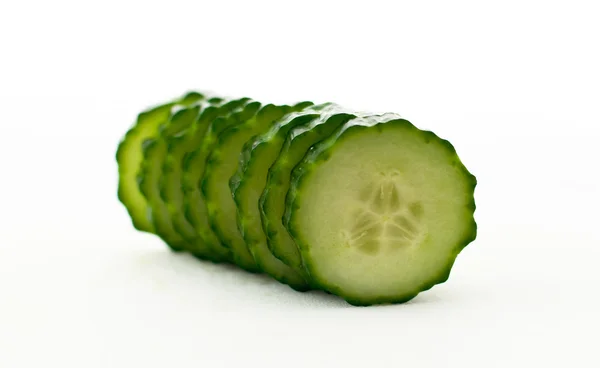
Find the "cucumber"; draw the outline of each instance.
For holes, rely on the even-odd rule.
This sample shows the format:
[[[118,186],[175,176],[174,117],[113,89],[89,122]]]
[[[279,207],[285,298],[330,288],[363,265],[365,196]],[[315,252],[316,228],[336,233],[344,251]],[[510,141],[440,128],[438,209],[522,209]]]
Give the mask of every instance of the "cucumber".
[[[213,252],[211,248],[200,239],[194,227],[187,221],[183,211],[183,165],[186,155],[195,150],[203,141],[210,122],[226,111],[238,105],[241,101],[227,101],[220,98],[212,98],[202,105],[202,110],[197,120],[181,133],[166,137],[167,153],[159,183],[160,195],[166,206],[174,229],[185,241],[184,245],[185,249],[198,258],[215,262],[220,262],[224,259]]]
[[[174,113],[168,121],[160,129],[160,135],[155,138],[150,138],[143,142],[143,147],[144,161],[143,161],[138,175],[139,189],[146,199],[148,203],[150,210],[148,215],[154,226],[155,233],[169,246],[176,251],[186,250],[185,241],[173,228],[169,211],[161,195],[159,185],[162,176],[163,168],[167,152],[167,141],[171,135],[177,134],[191,125],[196,119],[200,111],[201,106],[197,105],[191,107],[185,107]]]
[[[143,160],[142,144],[147,139],[158,135],[159,127],[168,120],[172,112],[172,108],[178,103],[186,104],[197,99],[199,94],[195,92],[191,92],[179,99],[150,109],[139,114],[135,124],[128,131],[118,146],[116,156],[119,178],[117,196],[128,212],[133,225],[137,230],[152,233],[154,232],[154,225],[148,216],[149,208],[146,199],[139,190],[138,183],[138,173]]]
[[[253,117],[244,123],[224,130],[218,137],[217,142],[207,160],[205,171],[201,184],[201,189],[206,201],[210,226],[218,237],[223,245],[232,250],[235,263],[242,268],[252,272],[261,272],[238,229],[236,218],[237,214],[235,205],[229,185],[229,180],[236,171],[239,158],[244,144],[252,137],[265,131],[286,114],[296,111],[300,111],[313,104],[305,101],[294,106],[284,106],[266,105]]]
[[[205,199],[200,190],[200,183],[205,171],[207,157],[214,149],[219,134],[229,127],[241,124],[254,116],[260,108],[261,103],[244,98],[223,105],[217,117],[210,122],[202,142],[195,150],[184,157],[183,166],[183,213],[186,219],[194,228],[198,240],[212,251],[213,256],[225,262],[233,262],[233,254],[229,249],[223,246],[211,228],[208,219],[208,212]]]
[[[407,302],[419,293],[447,280],[456,257],[465,246],[475,239],[477,227],[473,217],[475,209],[474,194],[476,179],[463,165],[452,145],[431,132],[419,130],[414,125],[394,114],[385,114],[380,116],[351,120],[331,137],[316,145],[293,171],[285,212],[284,223],[298,246],[305,266],[315,284],[355,305]]]
[[[476,178],[465,168],[452,144],[431,132],[419,129],[396,114],[370,115],[352,112],[331,103],[316,105],[306,102],[288,106],[265,105],[247,98],[228,100],[192,92],[180,98],[142,112],[119,144],[116,156],[119,174],[118,197],[128,212],[135,229],[159,235],[174,251],[188,251],[202,259],[236,264],[247,271],[265,273],[299,291],[318,289],[337,295],[354,306],[404,302],[448,279],[457,256],[477,235],[477,225],[474,218]]]
[[[316,119],[306,126],[299,126],[290,131],[285,140],[277,158],[270,168],[268,174],[264,190],[259,200],[259,205],[261,220],[269,249],[274,256],[298,272],[305,274],[305,270],[302,264],[302,260],[296,244],[289,234],[282,221],[285,209],[285,200],[290,184],[290,177],[292,170],[303,158],[311,146],[328,137],[343,124],[357,115],[346,112],[335,106],[340,112],[331,116],[326,116]]]

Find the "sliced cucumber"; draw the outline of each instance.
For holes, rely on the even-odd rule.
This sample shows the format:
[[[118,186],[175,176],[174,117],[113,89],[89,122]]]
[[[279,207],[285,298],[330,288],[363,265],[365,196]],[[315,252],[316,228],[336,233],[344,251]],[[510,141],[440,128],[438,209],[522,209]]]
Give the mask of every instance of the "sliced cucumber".
[[[252,137],[264,132],[283,116],[291,112],[300,111],[313,104],[309,102],[289,106],[266,105],[252,118],[240,125],[228,128],[219,135],[217,142],[207,160],[201,187],[207,206],[209,220],[211,227],[224,245],[232,250],[235,262],[242,268],[252,272],[259,272],[260,270],[251,254],[238,229],[236,218],[236,208],[229,185],[229,180],[237,170],[238,161],[244,144]]]
[[[137,178],[139,170],[143,160],[142,144],[146,139],[156,136],[160,125],[165,123],[171,114],[171,109],[177,102],[170,102],[143,112],[139,114],[136,122],[132,128],[127,132],[124,138],[119,144],[116,154],[116,159],[118,166],[119,181],[118,184],[118,199],[124,205],[132,221],[134,228],[146,232],[154,233],[154,227],[147,215],[149,211],[148,204],[146,200],[139,190]]]
[[[256,262],[261,269],[279,281],[288,285],[297,290],[310,290],[308,279],[298,270],[293,269],[274,256],[269,250],[265,233],[263,229],[259,207],[259,199],[266,186],[268,171],[272,164],[276,161],[288,133],[295,127],[313,125],[318,125],[317,121],[327,121],[333,116],[339,116],[340,108],[328,102],[327,104],[312,106],[300,112],[289,114],[280,120],[266,133],[247,142],[243,151],[237,173],[230,179],[230,185],[237,208],[238,218],[238,226]],[[342,113],[344,117],[349,116]]]
[[[247,98],[229,101],[192,92],[178,99],[143,112],[119,144],[116,156],[119,172],[118,197],[127,210],[136,229],[157,234],[175,251],[189,251],[197,257],[217,262],[231,262],[251,272],[264,272],[297,290],[320,289],[339,296],[354,305],[407,302],[421,292],[447,280],[457,256],[476,236],[474,191],[477,184],[475,177],[465,168],[452,145],[431,132],[421,130],[395,114],[369,115],[348,111],[330,103],[319,105],[305,102],[292,106],[263,105]]]
[[[210,260],[218,263],[224,259],[219,254],[215,254],[212,250],[197,234],[193,225],[188,222],[184,215],[183,198],[183,163],[186,155],[193,151],[202,144],[209,124],[223,112],[238,105],[237,101],[228,103],[224,100],[219,98],[211,98],[202,106],[202,110],[197,120],[181,133],[166,137],[167,154],[159,183],[161,196],[167,207],[173,228],[185,241],[185,249],[197,257],[206,260]]]
[[[222,106],[217,117],[210,122],[201,145],[195,150],[184,157],[183,167],[184,215],[187,221],[194,227],[197,240],[209,248],[214,256],[225,261],[233,261],[233,255],[230,250],[222,245],[219,239],[211,229],[208,219],[208,212],[205,199],[200,190],[200,180],[204,176],[207,157],[213,151],[220,133],[229,127],[241,124],[254,116],[262,104],[258,102],[246,98],[232,101]]]
[[[284,223],[298,246],[305,266],[316,285],[356,305],[405,302],[435,285],[446,281],[458,253],[476,237],[474,193],[476,179],[464,167],[451,144],[430,132],[420,130],[410,123],[390,113],[380,116],[353,120],[329,138],[315,146],[293,171],[287,202]]]
[[[295,126],[306,124],[319,117],[319,113],[327,106],[319,105],[310,107],[299,112],[288,114],[276,122],[266,133],[256,136],[245,143],[241,153],[236,173],[232,176],[229,182],[231,192],[237,208],[237,222],[238,228],[250,252],[259,268],[281,282],[290,286],[296,290],[310,290],[309,284],[302,275],[289,267],[276,258],[270,253],[262,227],[258,205],[258,200],[265,186],[268,169],[277,156],[286,133]]]
[[[282,220],[285,210],[285,200],[290,184],[290,177],[292,170],[302,159],[311,146],[328,137],[343,124],[357,115],[345,112],[333,104],[332,112],[343,111],[335,114],[324,115],[305,126],[299,126],[290,131],[285,140],[277,158],[269,170],[264,190],[259,200],[259,205],[261,220],[269,249],[274,256],[298,272],[305,274],[305,270],[302,264],[302,260],[296,244],[284,226]]]
[[[174,250],[178,251],[186,250],[185,241],[173,228],[169,211],[161,196],[159,185],[162,176],[163,166],[167,152],[167,140],[170,135],[184,130],[192,124],[196,119],[200,111],[200,106],[196,105],[192,107],[185,107],[174,113],[165,125],[161,127],[159,137],[148,139],[143,143],[144,162],[143,160],[138,177],[140,191],[146,199],[150,210],[148,215],[154,225],[155,233]]]

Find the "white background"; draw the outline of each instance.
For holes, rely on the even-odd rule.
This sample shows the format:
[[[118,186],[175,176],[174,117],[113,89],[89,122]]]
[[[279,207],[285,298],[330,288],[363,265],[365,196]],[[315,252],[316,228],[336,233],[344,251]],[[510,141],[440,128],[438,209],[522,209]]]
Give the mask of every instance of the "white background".
[[[0,367],[235,367],[239,366],[532,367],[600,367],[597,345],[600,320],[599,150],[600,96],[600,12],[591,1],[416,1],[412,2],[244,1],[2,1],[0,14]],[[297,293],[268,279],[170,253],[156,237],[135,231],[116,195],[115,147],[140,110],[196,89],[278,103],[333,101],[355,109],[395,112],[453,142],[466,166],[478,177],[477,204],[478,239],[461,253],[449,280],[404,305],[358,309],[321,293]]]

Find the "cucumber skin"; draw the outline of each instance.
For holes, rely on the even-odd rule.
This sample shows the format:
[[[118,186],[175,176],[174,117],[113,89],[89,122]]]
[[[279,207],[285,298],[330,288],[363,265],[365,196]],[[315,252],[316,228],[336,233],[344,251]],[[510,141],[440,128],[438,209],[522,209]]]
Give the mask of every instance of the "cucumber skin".
[[[190,100],[198,99],[204,97],[201,93],[193,91],[185,94],[181,97],[166,103],[148,109],[140,113],[132,127],[126,133],[123,139],[119,142],[115,157],[117,162],[119,178],[117,192],[117,197],[127,211],[132,222],[133,227],[139,231],[151,233],[155,233],[154,226],[147,216],[148,205],[143,195],[139,192],[137,176],[143,160],[142,143],[148,138],[158,134],[159,126],[169,118],[175,105],[189,103]],[[134,154],[139,158],[131,165],[129,161]]]
[[[154,138],[148,138],[143,145],[144,160],[138,173],[140,191],[147,200],[149,207],[148,217],[154,223],[155,234],[159,236],[172,250],[177,252],[189,250],[188,246],[183,238],[174,230],[169,210],[160,193],[160,182],[167,153],[167,143],[170,137],[192,125],[197,118],[203,103],[203,98],[195,101],[189,101],[187,105],[176,105],[174,109],[179,108],[170,118],[167,122],[160,127],[160,135]]]
[[[212,250],[212,255],[220,262],[233,263],[233,253],[221,243],[219,239],[210,227],[206,202],[200,188],[201,181],[204,173],[207,156],[211,152],[219,133],[228,127],[240,124],[256,113],[261,104],[248,98],[242,98],[231,102],[234,108],[227,108],[225,113],[211,121],[201,146],[184,157],[182,182],[184,194],[183,204],[184,208],[183,213],[188,222],[195,228],[197,236],[196,241],[201,242],[206,245]]]
[[[204,175],[201,181],[201,191],[207,205],[209,223],[212,230],[224,246],[232,250],[235,263],[240,267],[252,273],[260,273],[260,269],[256,263],[237,228],[236,222],[231,226],[231,219],[224,216],[222,203],[219,198],[220,191],[225,190],[231,195],[228,183],[217,182],[222,166],[222,157],[226,151],[232,149],[232,143],[243,137],[246,141],[255,135],[257,131],[265,130],[278,119],[291,112],[295,109],[305,109],[307,103],[300,103],[293,107],[284,105],[280,106],[271,104],[265,105],[251,118],[241,124],[230,127],[219,134],[216,144],[207,159]],[[245,141],[236,156],[236,164]],[[232,236],[225,234],[234,227]],[[232,199],[231,205],[235,207]],[[233,208],[233,212],[237,211]]]
[[[139,114],[135,124],[126,134],[124,138],[120,143],[117,150],[116,157],[118,168],[119,180],[117,194],[118,199],[126,209],[132,222],[133,227],[138,230],[143,232],[154,233],[154,227],[151,221],[146,216],[146,204],[137,205],[135,202],[146,202],[137,187],[137,173],[143,157],[141,150],[141,140],[138,147],[132,147],[132,141],[136,140],[140,130],[149,125],[157,125],[162,121],[167,119],[173,103],[169,103],[141,113]],[[130,150],[137,149],[141,158],[138,163],[137,167],[128,167],[127,160],[127,156],[131,156]],[[128,175],[133,177],[128,180]],[[137,200],[131,197],[138,197]]]
[[[258,267],[278,281],[298,291],[307,291],[311,289],[309,281],[305,279],[303,275],[285,264],[271,254],[268,248],[266,236],[263,231],[258,204],[259,197],[256,201],[256,215],[258,223],[252,221],[251,209],[247,208],[244,202],[245,191],[252,189],[248,187],[256,180],[261,180],[262,173],[257,172],[265,164],[259,160],[267,160],[271,157],[265,157],[263,153],[269,149],[279,151],[278,145],[282,145],[288,131],[295,126],[307,124],[318,118],[322,110],[330,104],[315,106],[311,106],[301,111],[288,114],[279,119],[266,133],[254,137],[244,144],[236,173],[231,177],[229,184],[237,210],[237,225]],[[264,183],[266,184],[266,172],[264,172]],[[262,257],[273,257],[269,260]],[[263,187],[258,191],[262,193]],[[260,253],[267,251],[266,255]]]
[[[222,105],[227,103],[224,99],[213,98],[204,103],[196,121],[184,131],[179,134],[166,138],[167,153],[159,183],[160,195],[169,212],[173,229],[185,241],[183,245],[185,249],[197,258],[215,263],[222,263],[224,259],[221,254],[217,254],[197,236],[195,229],[187,220],[184,215],[183,164],[187,154],[203,141],[208,126],[222,111]]]
[[[306,270],[316,286],[342,298],[351,305],[358,306],[369,306],[379,304],[399,304],[408,302],[422,292],[430,289],[436,285],[444,283],[448,280],[456,258],[461,251],[477,237],[477,226],[475,219],[471,216],[471,232],[465,235],[462,240],[457,243],[453,251],[449,255],[446,268],[441,270],[439,276],[433,277],[431,281],[419,287],[415,292],[393,297],[385,297],[364,299],[348,295],[336,285],[330,284],[316,274],[309,257],[310,247],[304,240],[297,229],[295,213],[299,206],[297,202],[301,196],[303,183],[310,177],[311,172],[320,162],[328,160],[338,141],[351,134],[358,134],[362,130],[371,128],[382,130],[383,126],[408,124],[413,127],[428,141],[435,140],[443,144],[452,154],[453,165],[460,169],[469,180],[471,184],[469,208],[474,215],[476,209],[474,194],[477,183],[476,177],[467,170],[458,156],[454,147],[449,141],[440,138],[432,132],[417,129],[413,124],[392,114],[385,114],[363,122],[354,120],[346,124],[328,139],[311,148],[301,163],[296,166],[292,172],[290,188],[286,200],[286,210],[283,221],[286,228],[297,244]]]
[[[299,163],[311,146],[328,137],[343,124],[356,117],[359,113],[351,113],[342,111],[326,120],[319,119],[304,127],[295,128],[288,135],[278,158],[269,170],[266,186],[259,200],[259,207],[264,233],[266,234],[268,247],[272,254],[286,264],[299,272],[309,279],[296,244],[282,224],[282,218],[284,214],[285,195],[283,192],[287,193],[289,186],[291,173],[294,166]],[[288,249],[283,249],[286,244]],[[278,207],[281,200],[281,208]]]

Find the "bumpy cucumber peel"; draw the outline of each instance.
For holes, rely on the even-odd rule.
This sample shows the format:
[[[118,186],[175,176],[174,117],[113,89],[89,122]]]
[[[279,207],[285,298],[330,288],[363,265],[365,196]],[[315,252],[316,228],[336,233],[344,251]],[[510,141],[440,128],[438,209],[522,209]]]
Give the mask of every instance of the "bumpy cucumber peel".
[[[477,225],[474,218],[476,178],[465,167],[451,143],[426,130],[422,130],[395,113],[375,114],[353,111],[332,103],[316,104],[307,101],[288,105],[264,104],[249,98],[226,98],[190,91],[181,97],[143,111],[118,145],[116,157],[119,177],[117,195],[137,230],[157,235],[174,251],[186,251],[203,260],[232,263],[252,273],[264,273],[298,291],[318,289],[339,296],[352,305],[362,306],[408,302],[422,292],[447,281],[459,253],[477,237]]]
[[[245,98],[228,101],[218,112],[218,116],[210,121],[201,143],[184,157],[182,164],[183,168],[182,184],[184,217],[192,227],[194,234],[190,236],[197,242],[204,245],[209,251],[209,258],[215,261],[232,262],[234,256],[230,249],[226,248],[221,242],[210,226],[206,201],[200,188],[200,184],[204,175],[207,158],[213,150],[219,135],[226,129],[249,119],[257,112],[261,105],[259,102]]]

